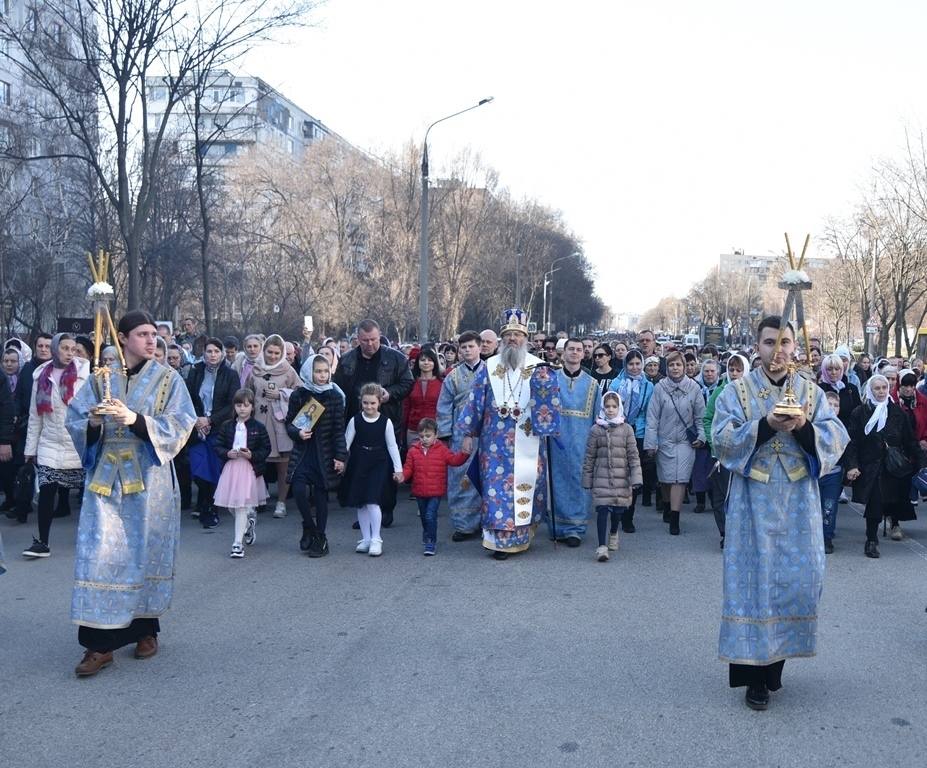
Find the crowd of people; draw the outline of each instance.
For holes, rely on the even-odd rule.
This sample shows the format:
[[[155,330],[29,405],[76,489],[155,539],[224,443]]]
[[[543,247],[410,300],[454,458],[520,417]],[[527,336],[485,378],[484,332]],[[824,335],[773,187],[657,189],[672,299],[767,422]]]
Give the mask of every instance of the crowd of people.
[[[48,558],[53,519],[70,514],[70,492],[82,492],[73,614],[86,652],[77,674],[92,675],[111,662],[113,648],[135,641],[140,659],[157,653],[158,611],[171,599],[167,576],[142,578],[147,610],[128,603],[116,609],[108,596],[95,611],[122,614],[114,624],[86,614],[99,588],[101,520],[130,504],[149,509],[154,498],[188,512],[209,532],[221,525],[220,509],[233,519],[230,556],[239,560],[257,540],[259,516],[287,517],[291,498],[303,523],[297,546],[312,559],[331,553],[326,533],[331,498],[356,511],[357,552],[376,558],[384,552],[383,529],[392,526],[399,484],[409,483],[420,514],[423,555],[438,554],[438,508],[446,497],[453,543],[477,538],[497,561],[528,549],[542,521],[551,539],[578,548],[594,524],[596,561],[607,562],[619,546],[619,532],[633,534],[636,508],[656,507],[671,535],[680,535],[682,507],[694,498],[693,515],[713,511],[728,570],[746,548],[774,559],[777,546],[752,532],[751,516],[781,514],[782,498],[767,497],[777,483],[797,508],[814,502],[804,521],[818,521],[798,550],[822,542],[821,554],[833,552],[838,504],[850,493],[866,512],[865,556],[879,558],[878,523],[887,520],[893,541],[903,539],[901,524],[915,516],[927,457],[927,399],[922,362],[854,356],[846,346],[826,355],[812,342],[808,356],[795,346],[794,331],[774,317],[760,324],[755,348],[720,352],[715,346],[658,349],[652,330],[611,340],[528,333],[527,315],[517,307],[506,311],[499,330],[467,331],[441,344],[391,344],[374,320],[363,320],[352,337],[286,340],[277,334],[216,338],[200,334],[191,317],[177,336],[142,312],[129,313],[119,322],[119,345],[102,350],[100,365],[111,366],[114,402],[104,410],[91,339],[66,333],[38,335],[33,349],[16,337],[5,342],[0,385],[0,468],[6,517],[27,523],[37,487],[37,531],[24,558]],[[778,685],[782,660],[807,648],[756,655],[755,638],[745,639],[743,621],[722,622],[722,656],[731,662],[731,685],[746,685],[757,709]],[[725,579],[725,615],[755,611],[756,588],[734,576]],[[170,570],[180,520],[163,514],[158,567]],[[785,388],[795,392],[802,414],[783,417],[772,410]],[[800,608],[813,617],[817,597]],[[789,363],[797,364],[798,376],[786,376]]]

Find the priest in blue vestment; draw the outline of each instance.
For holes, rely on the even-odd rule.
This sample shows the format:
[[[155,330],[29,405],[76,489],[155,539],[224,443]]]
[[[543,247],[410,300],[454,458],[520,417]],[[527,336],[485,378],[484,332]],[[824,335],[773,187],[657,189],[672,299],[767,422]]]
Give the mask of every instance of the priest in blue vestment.
[[[158,648],[159,617],[168,609],[172,598],[175,561],[180,527],[179,491],[172,461],[186,443],[197,418],[184,381],[175,370],[154,361],[157,334],[155,322],[147,312],[132,311],[121,317],[117,334],[123,348],[127,375],[114,372],[111,377],[113,403],[109,413],[101,416],[96,410],[102,399],[100,379],[95,377],[70,401],[66,425],[87,475],[77,536],[71,618],[78,627],[78,642],[87,650],[75,673],[82,677],[93,675],[113,662],[113,650],[136,642],[135,657],[141,659],[156,655]]]
[[[818,604],[822,592],[825,561],[818,479],[835,467],[850,439],[817,384],[799,375],[788,376],[786,367],[794,353],[794,329],[786,322],[777,348],[781,317],[771,315],[759,323],[756,348],[763,365],[728,385],[718,397],[712,429],[712,444],[719,461],[732,473],[726,513],[722,612],[719,657],[728,662],[730,687],[746,687],[746,704],[754,709],[767,709],[770,691],[779,690],[784,659],[816,654]],[[801,412],[787,417],[773,413],[790,380]]]
[[[459,451],[465,436],[458,422],[459,416],[468,402],[477,374],[484,366],[480,353],[481,337],[474,331],[465,331],[458,339],[459,362],[444,378],[437,405],[438,436],[449,443],[450,450]],[[448,466],[447,489],[449,516],[453,529],[452,540],[456,542],[464,541],[480,534],[481,498],[469,477],[470,466],[473,459],[473,455],[460,467]]]
[[[581,339],[569,338],[564,345],[562,367],[556,372],[561,403],[559,436],[551,445],[550,466],[555,529],[549,533],[572,547],[579,547],[586,531],[592,508],[591,491],[582,488],[582,466],[589,434],[599,412],[601,403],[601,391],[595,379],[582,368],[583,346]]]
[[[527,353],[528,326],[526,313],[518,307],[505,311],[501,332],[502,340],[499,353],[489,358],[477,374],[467,403],[461,412],[457,423],[464,435],[463,450],[470,453],[473,437],[478,438],[479,462],[478,468],[482,496],[481,519],[483,547],[491,551],[496,559],[503,560],[510,554],[528,549],[540,519],[546,514],[548,502],[545,438],[558,435],[560,426],[560,404],[557,377],[541,360]]]

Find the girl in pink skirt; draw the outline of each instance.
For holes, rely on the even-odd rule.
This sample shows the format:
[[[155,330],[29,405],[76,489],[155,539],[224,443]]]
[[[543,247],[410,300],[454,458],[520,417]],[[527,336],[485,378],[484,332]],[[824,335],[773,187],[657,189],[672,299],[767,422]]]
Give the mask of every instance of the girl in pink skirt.
[[[239,389],[233,398],[235,418],[221,424],[216,442],[215,449],[221,460],[225,462],[215,492],[215,505],[227,508],[234,516],[235,523],[234,540],[230,556],[234,558],[242,558],[244,553],[242,544],[252,545],[255,540],[256,507],[265,502],[268,496],[263,476],[266,460],[271,450],[270,440],[266,429],[262,423],[253,418],[254,406],[254,392],[249,389]]]

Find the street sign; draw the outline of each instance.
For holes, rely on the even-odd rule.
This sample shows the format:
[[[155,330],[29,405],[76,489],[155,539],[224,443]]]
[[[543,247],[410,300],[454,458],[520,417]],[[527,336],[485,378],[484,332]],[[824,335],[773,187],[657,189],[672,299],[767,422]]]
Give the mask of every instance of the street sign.
[[[870,335],[879,333],[880,329],[877,325],[870,324],[865,327],[865,332]]]

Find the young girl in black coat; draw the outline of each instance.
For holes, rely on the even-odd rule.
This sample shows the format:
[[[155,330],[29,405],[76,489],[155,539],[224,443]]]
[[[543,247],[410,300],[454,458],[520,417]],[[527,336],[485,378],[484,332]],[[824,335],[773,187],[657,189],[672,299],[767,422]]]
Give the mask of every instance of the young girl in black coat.
[[[331,381],[331,369],[328,360],[321,355],[313,355],[304,362],[299,372],[304,384],[290,395],[285,429],[295,445],[289,459],[287,477],[303,520],[303,532],[299,547],[311,557],[321,557],[329,554],[329,547],[325,533],[328,508],[328,491],[337,489],[347,458],[347,448],[343,429],[345,405],[343,393]],[[325,408],[311,429],[301,418],[297,424],[293,423],[304,407],[313,400]],[[316,515],[313,520],[311,504],[315,506]]]
[[[230,556],[234,558],[242,558],[244,554],[242,543],[249,545],[255,542],[255,508],[265,502],[268,496],[265,482],[263,478],[266,460],[271,450],[269,436],[263,424],[253,418],[254,404],[254,392],[249,389],[239,389],[235,394],[233,400],[236,418],[225,422],[220,428],[215,444],[215,451],[225,463],[215,493],[215,504],[229,509],[235,520],[234,540]]]

